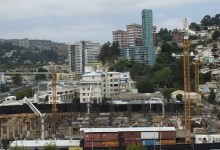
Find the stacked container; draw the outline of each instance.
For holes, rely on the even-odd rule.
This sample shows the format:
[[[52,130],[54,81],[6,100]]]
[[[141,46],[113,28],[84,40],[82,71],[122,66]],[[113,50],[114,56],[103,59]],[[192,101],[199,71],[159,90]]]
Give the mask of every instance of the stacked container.
[[[159,136],[158,137],[158,132],[141,132],[142,145],[145,146],[150,146],[157,145]]]
[[[118,133],[103,133],[102,136],[102,147],[118,147],[119,145],[118,138],[119,140]]]
[[[172,145],[176,144],[176,132],[174,131],[161,131],[159,134],[159,141],[160,143],[158,144],[165,145]]]
[[[132,143],[141,144],[141,132],[135,131],[137,132],[125,132],[123,133],[124,137],[124,144],[125,146]]]
[[[85,134],[84,137],[84,147],[88,148],[91,147],[89,148],[94,147],[102,147],[102,133],[91,133],[93,134],[89,133],[91,134]]]

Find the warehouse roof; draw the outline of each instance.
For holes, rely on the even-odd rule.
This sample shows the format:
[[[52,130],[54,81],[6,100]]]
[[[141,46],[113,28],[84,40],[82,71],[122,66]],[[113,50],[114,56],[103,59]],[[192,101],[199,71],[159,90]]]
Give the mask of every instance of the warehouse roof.
[[[150,132],[155,131],[155,132],[162,131],[176,131],[175,127],[127,127],[125,128],[80,128],[80,132],[81,131],[85,133],[89,133],[102,132],[119,132],[134,131]]]

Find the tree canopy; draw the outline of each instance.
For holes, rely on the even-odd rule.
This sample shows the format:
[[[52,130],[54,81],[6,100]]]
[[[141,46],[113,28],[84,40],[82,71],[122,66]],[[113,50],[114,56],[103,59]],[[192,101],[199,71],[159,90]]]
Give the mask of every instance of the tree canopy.
[[[98,57],[100,61],[104,64],[113,62],[118,59],[118,58],[120,55],[120,51],[118,42],[113,42],[112,44],[109,42],[105,43],[101,48],[100,53]]]

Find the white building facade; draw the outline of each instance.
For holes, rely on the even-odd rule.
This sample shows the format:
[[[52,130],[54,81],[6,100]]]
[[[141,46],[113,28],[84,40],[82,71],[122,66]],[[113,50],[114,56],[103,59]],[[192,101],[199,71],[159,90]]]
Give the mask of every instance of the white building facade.
[[[95,43],[90,41],[81,41],[79,42],[74,43],[76,44],[70,45],[68,47],[68,52],[70,67],[70,71],[73,72],[79,73],[83,73],[84,71],[85,66],[91,63],[97,63],[98,61],[98,56],[100,52],[100,49],[101,47],[99,43]]]
[[[83,74],[80,83],[80,103],[85,103],[93,101],[99,103],[101,103],[103,98],[111,98],[113,95],[124,92],[129,92],[134,91],[135,87],[135,83],[130,77],[130,73],[128,72],[123,73],[117,72],[108,72],[100,70],[96,70],[95,72],[91,72]]]

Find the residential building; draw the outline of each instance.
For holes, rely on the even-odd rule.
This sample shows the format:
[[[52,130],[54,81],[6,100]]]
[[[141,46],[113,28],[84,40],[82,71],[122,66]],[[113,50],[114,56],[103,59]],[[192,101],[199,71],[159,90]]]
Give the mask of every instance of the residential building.
[[[79,73],[80,74],[84,72],[84,70],[85,66],[91,63],[97,63],[98,61],[98,56],[100,52],[100,49],[101,47],[99,43],[94,43],[90,41],[79,41],[81,42],[77,42],[73,45],[69,45],[68,48],[69,57],[70,69],[71,72]]]
[[[73,99],[77,92],[79,92],[77,87],[78,83],[77,81],[69,80],[58,80],[56,83],[56,91],[57,103],[68,103],[72,102]],[[39,99],[45,99],[46,96],[48,96],[49,101],[47,102],[51,104],[52,102],[52,88],[51,81],[44,81],[39,83],[38,84],[38,95]]]
[[[137,61],[146,65],[149,65],[149,59],[151,58],[148,58],[149,56],[147,52],[148,51],[148,47],[144,46],[132,46],[130,47],[129,47],[121,49],[120,53],[121,57],[132,61]]]
[[[4,72],[0,72],[0,84],[2,83],[6,83],[5,82]]]
[[[90,102],[101,103],[104,97],[105,98],[110,98],[114,95],[118,93],[126,92],[130,92],[134,91],[135,87],[135,83],[130,77],[130,73],[128,72],[121,73],[119,72],[109,72],[101,70],[97,70],[94,72],[89,72],[82,75],[82,78],[80,82],[80,103],[85,103]]]
[[[122,30],[118,30],[116,31],[112,31],[113,37],[113,42],[118,42],[120,48],[127,47],[127,32]]]
[[[158,42],[157,37],[157,26],[153,26],[153,46],[156,46]]]
[[[134,23],[130,25],[125,26],[127,27],[127,46],[132,46],[136,45],[136,41],[139,39],[142,39],[142,26],[140,24],[136,24]]]
[[[20,46],[24,47],[28,49],[29,49],[30,45],[29,39],[28,38],[24,38],[20,40]]]
[[[76,92],[76,88],[71,86],[67,87],[57,87],[56,90],[56,103],[58,104],[65,103],[69,103],[73,102],[74,98],[75,100]],[[49,99],[48,103],[50,104],[54,103],[53,102],[52,96],[53,98],[51,91],[50,91],[48,95],[48,101]]]
[[[136,45],[134,44],[128,45],[128,47],[126,47],[122,48],[120,53],[122,58],[125,59],[136,61],[143,63],[150,66],[154,66],[156,62],[156,54],[154,46],[154,41],[156,44],[156,27],[153,27],[153,21],[152,10],[148,9],[144,9],[142,12],[142,38],[141,42],[140,39],[136,38]],[[139,24],[139,30],[141,26]],[[135,41],[134,42],[135,44]]]
[[[147,49],[148,55],[148,63],[150,66],[154,66],[156,62],[156,58],[155,51],[153,44],[153,13],[151,9],[146,9],[142,10],[142,30],[143,34],[142,37],[143,35],[142,41],[143,39],[143,46],[147,46],[149,48]]]

